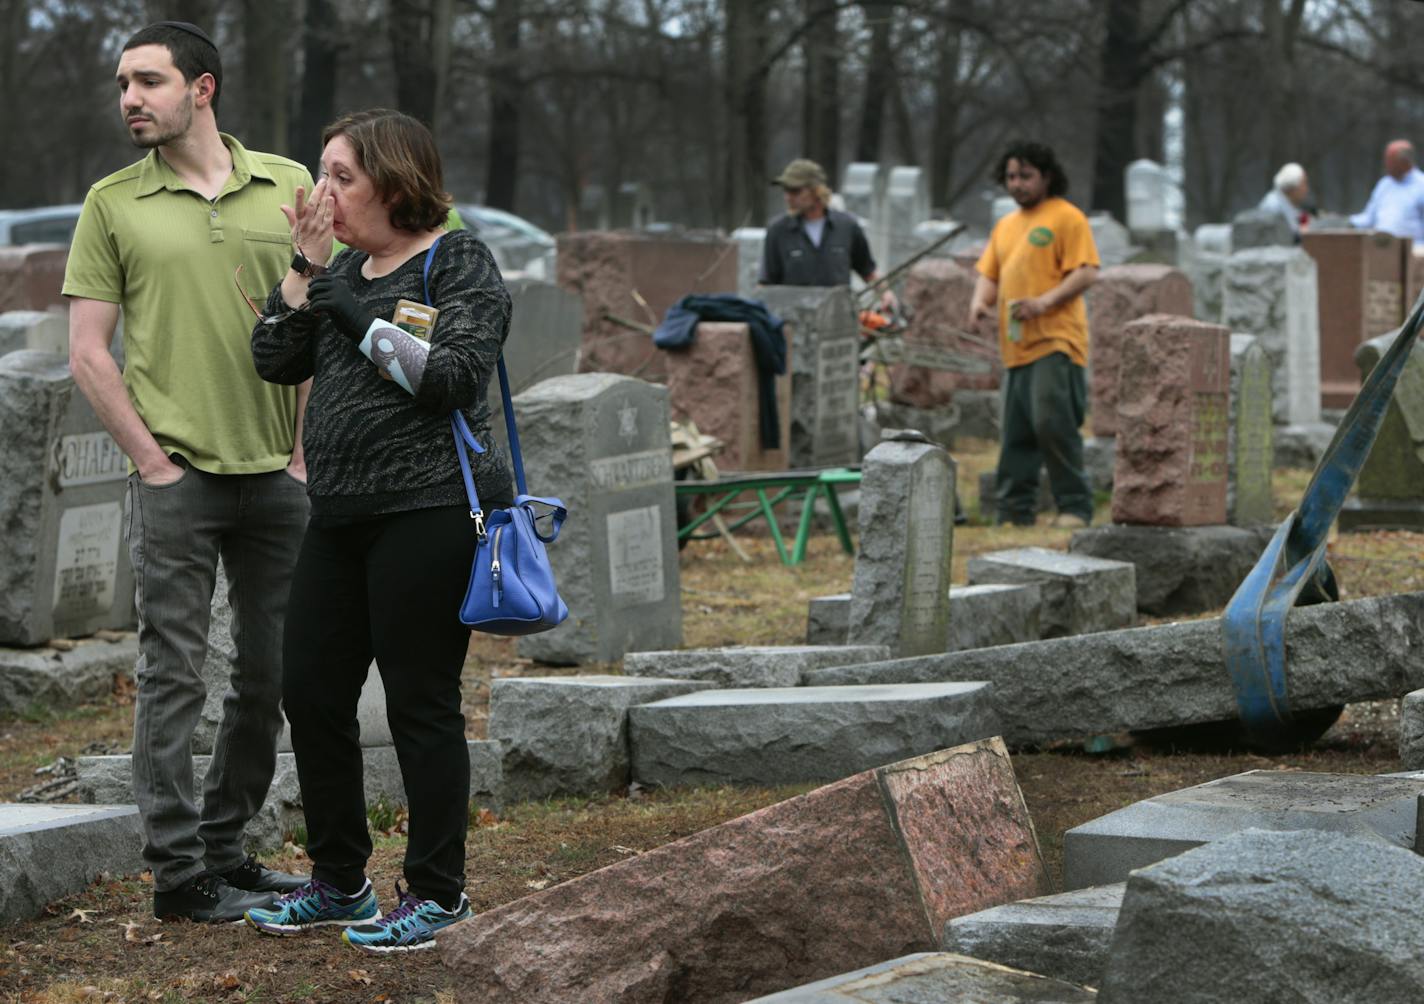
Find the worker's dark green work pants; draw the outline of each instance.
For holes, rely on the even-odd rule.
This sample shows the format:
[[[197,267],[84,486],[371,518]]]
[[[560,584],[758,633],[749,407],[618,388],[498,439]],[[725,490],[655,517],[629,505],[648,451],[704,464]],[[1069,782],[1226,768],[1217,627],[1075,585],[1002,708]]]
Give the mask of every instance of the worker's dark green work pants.
[[[1054,353],[1027,365],[1006,369],[1002,391],[1001,448],[996,481],[996,500],[1000,523],[1032,524],[1036,515],[1041,467],[1046,466],[1058,512],[1092,520],[1092,493],[1083,464],[1083,444],[1079,429],[1086,415],[1087,391],[1085,370],[1063,353]]]

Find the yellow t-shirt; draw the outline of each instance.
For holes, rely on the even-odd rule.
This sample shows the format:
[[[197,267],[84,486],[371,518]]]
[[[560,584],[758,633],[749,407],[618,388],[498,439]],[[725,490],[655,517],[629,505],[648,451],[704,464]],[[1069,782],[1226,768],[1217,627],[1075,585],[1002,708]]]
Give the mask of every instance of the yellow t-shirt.
[[[1016,300],[1036,297],[1059,285],[1069,273],[1081,267],[1099,265],[1098,254],[1087,219],[1077,207],[1060,197],[1049,197],[1028,210],[1018,210],[998,221],[975,268],[998,285],[997,298],[1001,352],[1006,368],[1023,366],[1056,352],[1064,352],[1079,366],[1087,365],[1088,335],[1086,312],[1082,295],[1037,318],[1016,323],[1009,315],[1009,305]]]

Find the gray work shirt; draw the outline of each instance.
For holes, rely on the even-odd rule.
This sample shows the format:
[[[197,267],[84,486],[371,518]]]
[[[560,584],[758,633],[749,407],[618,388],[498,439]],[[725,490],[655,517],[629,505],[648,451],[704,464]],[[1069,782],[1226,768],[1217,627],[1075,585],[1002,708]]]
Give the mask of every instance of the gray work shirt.
[[[763,261],[758,282],[765,285],[820,286],[849,285],[851,269],[864,278],[874,273],[876,266],[863,230],[854,216],[834,210],[828,210],[820,247],[812,243],[799,216],[782,215],[768,227],[765,239]]]

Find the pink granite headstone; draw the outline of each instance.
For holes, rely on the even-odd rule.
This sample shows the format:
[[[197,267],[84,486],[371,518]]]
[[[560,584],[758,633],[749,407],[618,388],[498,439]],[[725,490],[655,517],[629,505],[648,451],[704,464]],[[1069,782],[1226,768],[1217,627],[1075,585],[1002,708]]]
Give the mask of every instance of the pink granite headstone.
[[[1119,361],[1124,324],[1151,314],[1171,314],[1189,318],[1193,315],[1193,295],[1190,280],[1179,269],[1159,264],[1132,264],[1107,267],[1101,270],[1099,278],[1086,294],[1090,341],[1090,399],[1089,420],[1094,436],[1112,436],[1116,434],[1116,409]]]
[[[702,434],[714,436],[725,445],[713,458],[720,471],[786,470],[788,466],[791,408],[789,352],[786,373],[775,377],[779,446],[773,449],[763,447],[760,432],[760,407],[758,391],[758,368],[748,327],[745,323],[705,322],[697,325],[691,346],[665,352],[671,418],[680,421],[691,420]]]
[[[687,294],[736,291],[738,258],[735,244],[719,235],[656,235],[633,231],[581,231],[557,236],[557,285],[583,297],[584,319],[580,372],[617,372],[662,384],[668,373],[663,351],[655,347],[649,334],[608,319],[608,315],[655,327],[674,303]]]
[[[946,259],[929,259],[916,264],[909,272],[902,298],[912,318],[904,335],[905,357],[909,362],[891,366],[891,400],[922,409],[940,408],[951,403],[955,389],[992,389],[998,387],[1002,370],[997,336],[990,323],[977,330],[967,330],[966,319],[975,283],[974,271]],[[971,373],[953,369],[954,357],[965,357],[985,363],[989,372]]]
[[[0,248],[0,312],[19,310],[43,310],[51,306],[68,306],[61,292],[68,252],[68,246],[52,244],[29,244]]]
[[[1118,430],[1111,517],[1115,523],[1178,526],[1225,524],[1228,472],[1230,332],[1222,326],[1171,315],[1151,315],[1123,325],[1117,405]]]
[[[563,1004],[572,1000],[659,1004],[668,1001],[731,1004],[913,952],[934,950],[948,918],[1042,893],[1046,877],[1035,834],[1003,742],[995,737],[864,772],[476,916],[436,937],[445,965],[455,973],[460,1001],[472,1004]]]

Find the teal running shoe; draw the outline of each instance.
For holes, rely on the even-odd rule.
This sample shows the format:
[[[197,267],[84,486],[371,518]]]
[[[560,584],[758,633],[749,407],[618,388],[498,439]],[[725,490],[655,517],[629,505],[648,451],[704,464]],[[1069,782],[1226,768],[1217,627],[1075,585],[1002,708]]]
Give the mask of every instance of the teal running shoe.
[[[463,892],[454,911],[447,911],[431,900],[423,900],[409,893],[397,881],[396,888],[399,903],[396,909],[371,922],[348,927],[342,933],[342,939],[354,947],[370,953],[406,952],[436,947],[434,937],[436,932],[471,916],[471,907]]]
[[[373,920],[379,916],[376,897],[369,879],[358,893],[347,896],[326,883],[313,879],[302,886],[278,898],[272,908],[248,910],[244,915],[247,923],[261,932],[276,935],[290,935],[315,927],[331,925],[353,925]]]

